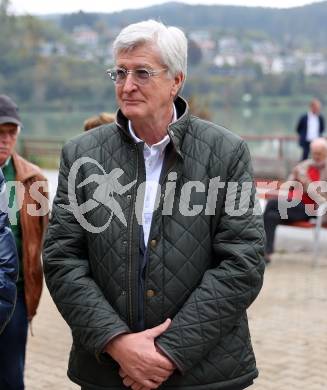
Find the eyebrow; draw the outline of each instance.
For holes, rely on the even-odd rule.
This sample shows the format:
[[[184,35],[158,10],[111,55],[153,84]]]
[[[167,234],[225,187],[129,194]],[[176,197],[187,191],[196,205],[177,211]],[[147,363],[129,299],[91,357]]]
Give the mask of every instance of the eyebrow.
[[[151,64],[145,63],[138,63],[133,66],[133,69],[146,68],[152,68],[155,67]],[[126,68],[127,70],[127,66],[123,64],[116,64],[116,67],[122,68]]]

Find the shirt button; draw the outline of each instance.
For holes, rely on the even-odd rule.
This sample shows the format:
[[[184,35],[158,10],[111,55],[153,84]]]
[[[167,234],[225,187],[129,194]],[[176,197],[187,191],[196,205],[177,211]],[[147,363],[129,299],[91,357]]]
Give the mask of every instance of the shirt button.
[[[149,298],[151,298],[155,296],[155,291],[151,289],[150,289],[146,291],[146,296]]]
[[[157,240],[153,239],[150,241],[150,244],[152,246],[150,247],[155,248],[157,244]]]

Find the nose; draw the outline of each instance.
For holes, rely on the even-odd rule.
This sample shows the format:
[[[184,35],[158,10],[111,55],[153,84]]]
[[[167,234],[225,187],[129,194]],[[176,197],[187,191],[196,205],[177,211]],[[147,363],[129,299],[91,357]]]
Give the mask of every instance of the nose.
[[[123,92],[129,93],[137,89],[137,87],[133,80],[133,74],[127,74],[126,79],[123,85]]]

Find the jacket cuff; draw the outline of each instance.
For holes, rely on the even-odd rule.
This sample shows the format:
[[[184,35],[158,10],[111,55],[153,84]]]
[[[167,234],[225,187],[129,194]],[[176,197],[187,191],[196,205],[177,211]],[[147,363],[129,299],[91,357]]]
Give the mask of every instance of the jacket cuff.
[[[159,342],[155,341],[155,345],[160,351],[163,354],[170,360],[174,363],[177,368],[181,373],[183,375],[184,375],[186,370],[185,369],[180,362],[175,359]]]
[[[125,328],[124,330],[120,330],[110,336],[103,345],[100,349],[100,352],[96,352],[95,356],[99,363],[108,363],[108,361],[112,361],[113,360],[111,356],[106,352],[105,351],[105,347],[106,347],[108,343],[110,343],[113,339],[122,334],[127,334],[131,333],[127,330]]]

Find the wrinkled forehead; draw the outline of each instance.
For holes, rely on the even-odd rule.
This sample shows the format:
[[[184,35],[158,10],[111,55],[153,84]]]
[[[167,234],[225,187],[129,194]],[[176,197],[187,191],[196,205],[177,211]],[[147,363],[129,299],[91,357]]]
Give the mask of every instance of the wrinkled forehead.
[[[141,42],[134,45],[124,48],[119,49],[117,53],[116,52],[115,62],[117,65],[121,61],[127,60],[128,61],[138,62],[139,60],[139,65],[145,65],[141,62],[148,62],[149,64],[156,63],[164,65],[162,57],[158,47],[155,42],[149,41]]]

